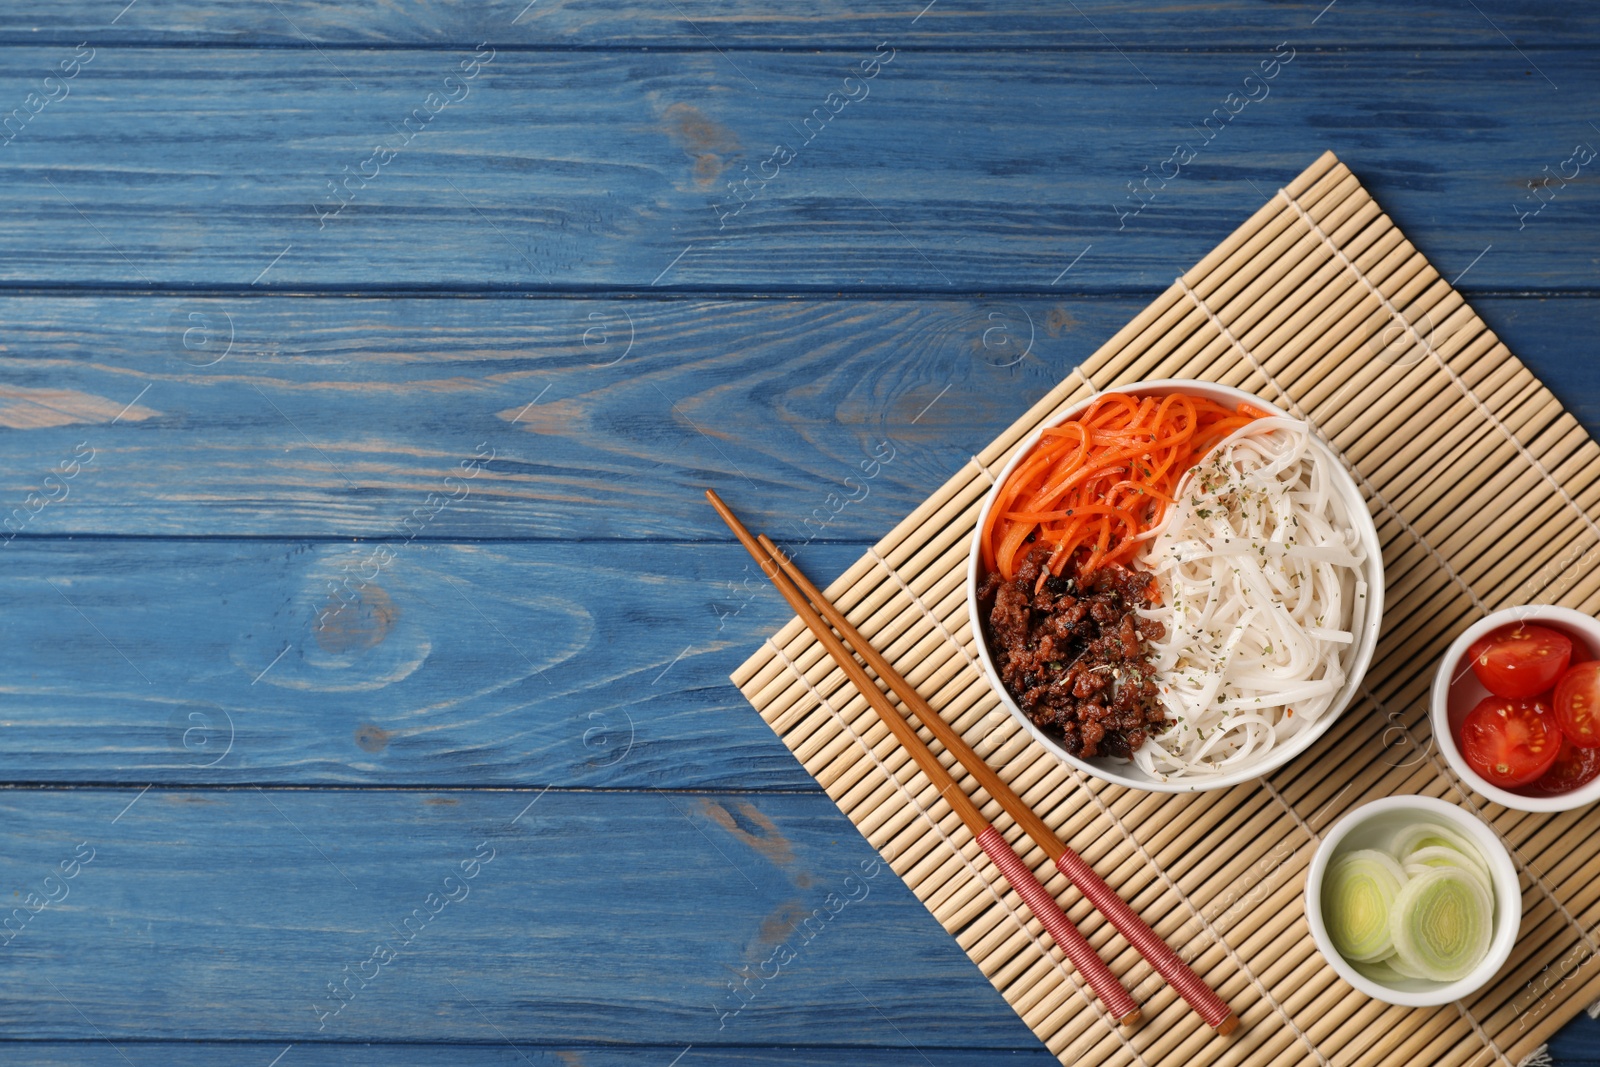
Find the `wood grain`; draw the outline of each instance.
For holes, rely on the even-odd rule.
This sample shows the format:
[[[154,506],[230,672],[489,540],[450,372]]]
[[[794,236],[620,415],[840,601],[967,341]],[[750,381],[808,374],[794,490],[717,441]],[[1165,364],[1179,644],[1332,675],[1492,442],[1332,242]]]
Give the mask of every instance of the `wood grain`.
[[[875,537],[1059,377],[1127,312],[1125,300],[1068,309],[1067,300],[548,301],[87,299],[17,298],[4,350],[19,381],[55,384],[112,401],[100,422],[0,435],[0,501],[19,508],[60,460],[83,441],[98,452],[60,501],[28,513],[23,535],[49,533],[393,536],[430,495],[468,494],[427,519],[421,537],[611,538],[728,537],[700,495],[709,483],[764,509],[763,526],[783,538]],[[135,398],[155,416],[112,422],[118,408]],[[493,453],[476,478],[464,479],[460,463]]]
[[[116,7],[103,15],[41,0],[21,0],[0,11],[0,43],[77,42],[87,34],[106,43],[214,44],[298,46],[359,43],[413,46],[474,45],[485,39],[500,45],[562,45],[587,47],[766,48],[869,47],[885,37],[938,48],[1052,47],[1088,50],[1161,47],[1238,47],[1242,41],[1293,36],[1325,45],[1371,46],[1375,39],[1398,37],[1416,46],[1481,45],[1496,25],[1523,47],[1595,43],[1600,37],[1595,15],[1584,6],[1556,3],[1482,3],[1483,15],[1440,0],[1345,0],[1323,18],[1326,0],[1259,5],[1241,0],[1179,0],[1161,5],[1159,16],[1115,0],[1082,0],[1066,10],[1017,2],[973,0],[958,7],[867,0],[859,3],[813,0],[758,12],[704,0],[681,0],[665,7],[628,0],[549,0],[447,5],[418,1],[353,0],[335,5],[306,0],[278,0],[268,5],[238,5],[219,0],[172,5],[142,4],[109,24]]]
[[[20,903],[86,842],[91,860],[49,892],[62,899],[32,914],[5,948],[7,1038],[56,1040],[98,1033],[111,1040],[408,1041],[554,1045],[603,1043],[720,1044],[961,1045],[1029,1048],[1030,1035],[998,995],[975,982],[972,965],[824,796],[747,797],[735,794],[612,794],[600,805],[587,793],[518,791],[156,790],[13,791],[0,806],[0,875]],[[370,979],[363,988],[353,978],[337,1015],[326,986],[344,982],[345,967]],[[388,943],[398,958],[364,968],[375,943]],[[727,987],[746,966],[755,977],[741,1001]],[[793,956],[760,977],[761,966],[786,944]]]
[[[735,544],[394,544],[394,560],[367,583],[374,546],[276,541],[47,541],[11,544],[0,577],[0,601],[29,607],[0,615],[0,678],[5,678],[0,754],[7,781],[437,785],[550,785],[592,788],[814,790],[818,789],[725,678],[789,613]],[[801,552],[817,574],[833,576],[860,553],[861,545],[818,544]]]
[[[172,50],[102,47],[67,85],[71,92],[27,120],[0,155],[0,284],[162,287],[581,289],[1048,291],[1055,285],[1093,292],[1161,289],[1326,148],[1339,153],[1442,272],[1490,289],[1561,287],[1591,265],[1564,228],[1600,208],[1595,182],[1553,178],[1578,144],[1600,138],[1578,115],[1600,112],[1592,51],[1541,50],[1537,75],[1511,51],[1300,52],[1268,82],[1243,82],[1273,60],[1276,37],[1247,53],[1142,53],[1146,84],[1118,53],[904,53],[867,80],[843,81],[875,54],[872,46],[820,53],[745,53],[735,67],[718,53],[612,53],[503,51],[469,83],[446,84],[471,52],[186,48],[176,70]],[[0,100],[24,101],[50,67],[48,49],[0,48]],[[1235,93],[1262,97],[1213,119],[1210,140],[1200,126]],[[749,171],[769,183],[741,186],[742,211],[727,185]],[[1168,181],[1177,143],[1199,153]],[[767,163],[781,142],[794,158]]]
[[[1126,298],[511,300],[214,299],[126,297],[7,297],[0,354],[12,382],[102,398],[100,421],[18,431],[0,429],[0,536],[76,535],[580,539],[729,539],[700,494],[714,486],[757,526],[787,544],[813,538],[875,541],[1128,320],[1144,302]],[[1587,339],[1600,332],[1600,301],[1480,299],[1473,303],[1590,427],[1600,426],[1600,377]],[[95,459],[61,488],[43,483],[84,442]],[[486,442],[496,458],[470,480],[459,469]],[[468,495],[437,511],[427,502],[464,486]],[[135,399],[147,418],[114,415]]]

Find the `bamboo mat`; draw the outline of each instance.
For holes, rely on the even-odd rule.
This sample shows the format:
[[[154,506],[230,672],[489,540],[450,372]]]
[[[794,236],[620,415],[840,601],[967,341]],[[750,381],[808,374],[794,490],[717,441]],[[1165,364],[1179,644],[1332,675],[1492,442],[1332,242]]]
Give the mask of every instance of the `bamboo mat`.
[[[1589,811],[1551,815],[1510,812],[1464,789],[1431,743],[1426,692],[1438,657],[1457,633],[1492,608],[1534,601],[1600,610],[1599,448],[1409,242],[1331,152],[1289,184],[833,583],[827,594],[1024,798],[1236,1009],[1245,1024],[1230,1038],[1217,1037],[1089,906],[959,767],[952,769],[1145,1007],[1145,1024],[1129,1034],[1116,1028],[945,803],[796,618],[732,675],[750,702],[1054,1054],[1067,1064],[1475,1065],[1538,1062],[1548,1036],[1600,996],[1594,929],[1600,915],[1600,839]],[[1311,421],[1356,472],[1384,545],[1387,596],[1382,638],[1359,698],[1314,747],[1268,778],[1235,789],[1179,796],[1124,790],[1063,767],[1005,713],[982,675],[963,593],[969,544],[981,500],[1013,448],[1042,421],[1101,388],[1166,376],[1219,381],[1254,392]],[[1304,875],[1319,835],[1348,810],[1374,797],[1414,793],[1444,798],[1480,813],[1509,846],[1524,885],[1522,930],[1510,962],[1479,995],[1436,1009],[1405,1009],[1373,1001],[1343,983],[1315,950],[1303,914]]]

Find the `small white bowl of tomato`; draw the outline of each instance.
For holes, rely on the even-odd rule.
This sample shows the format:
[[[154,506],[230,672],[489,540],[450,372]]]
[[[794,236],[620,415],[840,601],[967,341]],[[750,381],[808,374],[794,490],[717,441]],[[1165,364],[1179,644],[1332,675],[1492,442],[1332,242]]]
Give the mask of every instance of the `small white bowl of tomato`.
[[[1546,604],[1498,610],[1466,629],[1447,650],[1439,666],[1431,691],[1431,718],[1434,735],[1449,765],[1466,783],[1489,800],[1515,810],[1542,812],[1571,810],[1600,800],[1600,620],[1571,609]]]

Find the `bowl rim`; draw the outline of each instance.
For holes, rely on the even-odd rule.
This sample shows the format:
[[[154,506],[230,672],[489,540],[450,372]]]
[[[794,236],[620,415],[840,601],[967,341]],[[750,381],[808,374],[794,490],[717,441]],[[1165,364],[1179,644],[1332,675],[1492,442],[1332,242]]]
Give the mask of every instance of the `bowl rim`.
[[[1482,819],[1452,803],[1421,795],[1397,795],[1370,801],[1347,812],[1323,836],[1308,867],[1304,897],[1307,924],[1319,952],[1341,978],[1368,996],[1386,1003],[1410,1007],[1438,1006],[1463,998],[1484,987],[1508,960],[1519,932],[1522,914],[1522,892],[1518,874],[1505,845]],[[1494,934],[1484,959],[1466,976],[1453,982],[1440,982],[1430,989],[1413,991],[1392,989],[1359,973],[1333,948],[1321,915],[1321,884],[1331,858],[1344,838],[1373,817],[1392,811],[1436,814],[1466,832],[1479,845],[1491,869],[1495,891]]]
[[[1456,743],[1449,721],[1449,693],[1467,647],[1485,633],[1517,621],[1532,622],[1548,621],[1583,633],[1600,652],[1600,621],[1585,613],[1558,605],[1533,604],[1500,608],[1465,628],[1449,646],[1439,661],[1430,690],[1430,724],[1433,736],[1448,765],[1463,782],[1488,800],[1514,810],[1543,813],[1570,811],[1600,801],[1600,778],[1569,792],[1551,797],[1531,797],[1509,791],[1485,780],[1468,764]]]
[[[1003,707],[1051,755],[1082,772],[1109,783],[1150,792],[1182,794],[1227,788],[1263,777],[1282,766],[1314,744],[1353,703],[1375,653],[1384,607],[1384,580],[1381,541],[1356,482],[1313,427],[1312,444],[1321,451],[1350,500],[1363,502],[1356,512],[1357,528],[1368,553],[1368,584],[1364,632],[1358,636],[1357,654],[1335,710],[1308,732],[1278,748],[1259,763],[1213,777],[1159,781],[1132,777],[1071,755],[1021,711],[1003,685],[983,635],[977,595],[980,563],[979,537],[1000,489],[1020,461],[1038,443],[1044,430],[1072,418],[1105,392],[1156,394],[1175,391],[1212,392],[1235,403],[1246,402],[1288,419],[1296,418],[1273,403],[1236,387],[1202,380],[1165,378],[1136,381],[1101,390],[1036,427],[1019,443],[986,492],[969,545],[966,590],[967,609],[984,676]]]

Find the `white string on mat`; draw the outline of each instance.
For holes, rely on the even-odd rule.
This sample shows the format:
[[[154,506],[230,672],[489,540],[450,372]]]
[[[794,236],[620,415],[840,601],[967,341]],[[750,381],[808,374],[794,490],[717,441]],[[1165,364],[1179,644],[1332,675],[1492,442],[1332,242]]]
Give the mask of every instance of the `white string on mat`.
[[[873,549],[869,548],[869,553],[926,619],[934,624],[948,641],[960,654],[978,678],[984,678],[984,672],[968,651],[964,643],[958,640],[938,616],[933,613],[919,595],[914,592],[904,581],[892,565]],[[985,718],[1003,712],[1003,707],[997,704]]]
[[[904,783],[885,766],[874,750],[856,730],[851,722],[818,691],[804,672],[770,637],[767,642],[789,671],[799,679],[810,694],[845,729],[878,769],[896,788],[903,798],[935,832],[943,843],[962,863],[973,880],[981,886],[1046,960],[1050,961],[1091,1009],[1105,1016],[1096,1005],[1096,997],[1087,988],[1069,961],[1057,960],[1039,938],[997,892],[991,880],[983,876],[970,857],[953,842],[936,820],[919,804]],[[1114,1033],[1141,1067],[1149,1067],[1139,1050],[1119,1027],[1107,1021],[1107,1029]]]
[[[1580,576],[1587,574],[1593,563],[1592,559],[1600,549],[1600,544],[1586,548],[1576,559],[1558,557],[1541,566],[1540,573],[1555,563],[1555,574],[1551,579],[1536,587],[1541,591],[1547,591],[1568,571],[1576,569]],[[1517,594],[1512,597],[1513,603],[1531,603],[1531,595],[1527,596],[1520,595],[1523,589],[1534,588],[1540,574],[1536,573],[1517,587]]]
[[[1245,963],[1232,946],[1213,926],[1191,899],[1170,877],[1162,866],[1157,863],[1119,817],[1090,786],[1077,768],[1063,765],[1075,781],[1079,790],[1088,794],[1102,813],[1137,852],[1147,867],[1154,871],[1164,886],[1173,893],[1196,918],[1207,935],[1225,951],[1240,973],[1245,975],[1276,1013],[1306,1046],[1324,1067],[1330,1067],[1329,1062],[1298,1026],[1290,1014],[1275,998],[1265,984]],[[923,601],[879,555],[871,553],[923,615],[949,637],[949,632]],[[973,669],[982,673],[965,646],[951,638],[952,642]]]
[[[1585,930],[1560,900],[1541,874],[1479,809],[1454,772],[1438,759],[1430,744],[1429,759],[1442,778],[1454,788],[1502,841],[1518,866],[1579,936],[1592,953],[1600,956],[1600,950],[1589,931]],[[1464,590],[1480,612],[1487,614],[1489,609],[1468,583],[1457,573],[1437,550],[1400,515],[1398,511],[1332,441],[1318,431],[1343,464],[1415,541],[1424,547],[1448,577]],[[1313,423],[1276,378],[1254,354],[1180,277],[1175,282],[1231,345],[1279,395],[1294,414],[1314,427]],[[1358,689],[1381,711],[1388,715],[1388,708],[1364,682]],[[1296,821],[1301,822],[1298,813],[1268,784],[1269,789]]]
[[[1508,1067],[1516,1067],[1509,1058],[1493,1039],[1489,1036],[1472,1014],[1466,1010],[1461,999],[1453,1002],[1461,1017],[1467,1021],[1475,1033],[1485,1045],[1484,1051],[1491,1051],[1497,1059]],[[1476,1060],[1476,1053],[1472,1059]]]
[[[975,454],[971,458],[973,463],[977,468],[979,472],[992,487],[997,482],[997,478],[986,465],[981,462]]]
[[[977,667],[966,652],[964,646],[946,626],[944,622],[927,609],[920,596],[913,591],[894,568],[872,546],[867,551],[869,556],[882,567],[901,592],[911,599],[924,615],[939,631],[949,643],[960,649],[971,666],[977,671]],[[980,678],[983,673],[979,670]]]
[[[1288,811],[1292,819],[1309,838],[1313,844],[1321,841],[1320,837],[1299,814],[1297,810],[1290,804],[1272,784],[1268,778],[1263,777],[1261,781],[1266,790]]]
[[[1547,1043],[1541,1045],[1518,1063],[1516,1067],[1554,1067],[1554,1061],[1549,1052],[1549,1047]]]
[[[1442,356],[1389,299],[1354,263],[1286,189],[1280,188],[1279,195],[1284,198],[1304,222],[1371,294],[1377,298],[1392,317],[1399,321],[1428,355],[1432,356],[1451,381],[1474,406],[1484,418],[1488,419],[1550,485],[1564,502],[1576,513],[1600,543],[1600,527],[1543,465],[1510,430],[1477,396],[1448,364]]]

